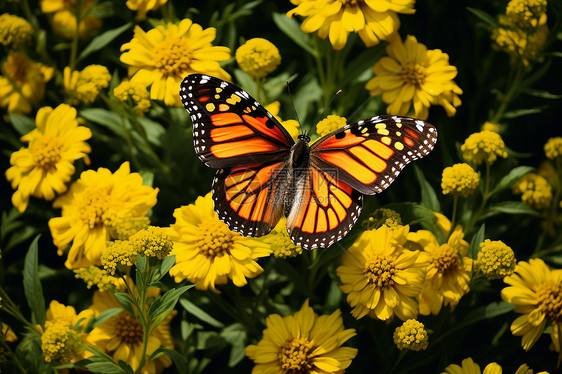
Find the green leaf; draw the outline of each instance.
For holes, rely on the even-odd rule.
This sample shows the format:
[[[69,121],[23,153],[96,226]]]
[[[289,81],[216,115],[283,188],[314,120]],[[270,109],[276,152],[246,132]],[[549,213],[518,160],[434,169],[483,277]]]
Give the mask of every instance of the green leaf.
[[[32,312],[33,321],[43,326],[45,321],[45,302],[41,285],[38,274],[38,241],[41,235],[37,235],[31,244],[25,257],[25,260],[23,272],[23,282],[24,292],[29,306]]]
[[[162,140],[166,132],[165,128],[159,123],[150,119],[146,118],[138,118],[137,120],[143,128],[144,132],[149,143],[161,147],[162,145]]]
[[[386,53],[385,50],[386,47],[384,43],[379,44],[379,45],[366,49],[353,58],[345,67],[345,73],[338,83],[342,87],[346,87],[348,83],[352,82],[368,70],[371,70],[372,66]]]
[[[125,130],[123,124],[123,119],[117,114],[104,109],[98,108],[88,108],[80,111],[79,116],[85,119],[90,122],[106,127],[114,133],[122,138],[126,138]]]
[[[187,373],[187,359],[180,354],[176,351],[165,347],[160,347],[149,357],[148,361],[155,359],[163,354],[165,354],[171,358],[174,363],[175,368],[178,373]]]
[[[498,28],[499,26],[498,22],[496,18],[481,10],[475,8],[467,7],[467,10],[474,14],[476,16],[481,20],[485,22],[490,28]]]
[[[114,29],[109,30],[93,38],[91,42],[83,50],[76,60],[80,60],[97,51],[105,47],[116,38],[131,27],[133,23],[129,23]]]
[[[134,370],[132,368],[129,364],[122,360],[118,360],[118,365],[122,368],[125,373],[131,374],[135,374]]]
[[[541,98],[547,99],[551,99],[555,100],[560,99],[562,98],[562,94],[553,94],[546,91],[541,90],[529,89],[523,89],[522,92],[529,95]]]
[[[541,107],[525,109],[519,109],[507,112],[504,113],[502,118],[511,119],[523,116],[540,113],[547,108],[545,107],[547,106],[541,106]]]
[[[522,214],[534,216],[539,216],[538,212],[532,208],[526,205],[521,202],[513,201],[506,201],[495,204],[489,207],[488,211],[481,218],[488,218],[500,214]]]
[[[498,302],[493,302],[487,305],[477,308],[471,313],[470,313],[461,320],[458,321],[455,327],[457,329],[467,326],[471,325],[482,320],[486,320],[511,312],[515,307],[515,305],[504,301]]]
[[[132,315],[135,315],[132,306],[136,304],[135,300],[132,299],[130,295],[126,293],[118,292],[119,293],[114,293],[114,295],[118,302],[122,305],[124,309]]]
[[[490,195],[497,193],[510,187],[517,181],[525,175],[533,171],[534,169],[533,167],[525,166],[520,166],[511,170],[508,174],[504,176],[491,192]]]
[[[95,317],[91,327],[94,328],[111,318],[124,311],[123,308],[113,308],[102,311],[97,317]]]
[[[214,327],[219,328],[224,327],[224,324],[213,317],[206,312],[190,301],[184,298],[179,301],[180,304],[186,311],[200,320]]]
[[[318,55],[316,50],[311,47],[310,43],[310,39],[309,35],[303,32],[300,28],[300,26],[296,20],[288,17],[284,14],[280,13],[273,13],[273,19],[278,28],[292,40],[303,49],[317,59]]]
[[[480,243],[484,242],[485,234],[485,224],[482,224],[478,231],[476,232],[472,238],[470,245],[469,257],[475,260],[480,249]]]
[[[12,125],[17,132],[22,136],[28,133],[36,128],[36,125],[34,120],[30,118],[23,115],[17,114],[8,114],[9,120]]]
[[[414,168],[416,176],[420,185],[421,191],[421,205],[435,212],[439,212],[441,210],[438,198],[436,193],[425,177],[422,171],[418,166],[414,164]]]
[[[99,348],[94,346],[86,345],[82,345],[84,349],[92,353],[94,355],[87,359],[76,362],[76,367],[83,367],[94,373],[113,374],[122,374],[126,373],[118,364],[114,362],[112,358]]]
[[[178,288],[179,289],[174,288],[169,290],[164,294],[160,297],[155,300],[151,305],[148,312],[148,320],[152,330],[169,315],[175,306],[180,296],[186,291],[195,285],[188,285]]]
[[[220,334],[228,343],[232,346],[229,358],[228,365],[229,367],[233,367],[237,365],[245,356],[245,348],[246,332],[243,326],[239,323],[235,323],[225,328]]]
[[[169,271],[174,265],[175,263],[175,255],[170,255],[157,264],[153,272],[152,278],[150,281],[151,285],[161,280]]]

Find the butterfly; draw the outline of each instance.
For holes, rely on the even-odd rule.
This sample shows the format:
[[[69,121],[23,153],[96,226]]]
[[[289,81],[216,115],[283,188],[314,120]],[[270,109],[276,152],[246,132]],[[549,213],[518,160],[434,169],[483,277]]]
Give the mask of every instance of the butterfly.
[[[206,166],[218,169],[213,182],[212,193],[216,214],[231,230],[247,236],[261,236],[271,232],[284,213],[287,218],[287,230],[293,242],[306,249],[325,248],[342,239],[351,229],[358,219],[362,206],[363,194],[372,195],[381,192],[391,184],[407,163],[427,155],[433,148],[437,140],[437,132],[434,126],[424,121],[406,117],[382,115],[349,124],[317,140],[310,146],[310,136],[302,133],[295,142],[281,124],[265,108],[242,89],[221,79],[201,74],[192,74],[185,77],[180,86],[180,98],[192,121],[195,153]]]

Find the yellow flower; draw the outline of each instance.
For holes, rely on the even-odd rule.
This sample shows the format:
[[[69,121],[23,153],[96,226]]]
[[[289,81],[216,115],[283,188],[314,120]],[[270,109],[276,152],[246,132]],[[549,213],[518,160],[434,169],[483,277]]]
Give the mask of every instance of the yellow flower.
[[[540,175],[533,173],[528,173],[512,186],[513,193],[522,194],[521,198],[522,202],[538,210],[548,209],[553,199],[552,186],[548,183],[547,179]]]
[[[515,373],[516,374],[534,374],[534,371],[527,366],[529,365],[523,364],[522,363]],[[536,374],[549,374],[549,373],[545,371],[542,371],[538,373]]]
[[[391,230],[384,224],[376,230],[365,231],[341,257],[341,265],[335,270],[341,281],[340,289],[347,294],[347,301],[353,308],[351,314],[358,319],[366,315],[383,320],[388,320],[395,315],[402,320],[416,317],[418,313],[418,308],[415,298],[420,293],[423,280],[423,263],[415,261],[420,251],[411,251],[404,248],[409,228],[405,226]]]
[[[423,324],[415,319],[409,319],[400,326],[396,328],[393,334],[394,343],[396,344],[397,348],[401,350],[406,349],[416,351],[425,350],[428,346],[428,334]]]
[[[159,9],[163,5],[167,3],[167,0],[127,0],[126,5],[130,10],[137,11],[137,16],[141,19],[146,18],[146,13],[149,11],[153,11]]]
[[[441,185],[444,195],[450,194],[454,195],[458,195],[463,197],[467,197],[473,193],[479,184],[479,176],[470,165],[463,163],[459,163],[443,169]]]
[[[24,53],[18,52],[10,52],[6,60],[2,66],[2,72],[3,76],[0,76],[0,107],[7,107],[8,113],[27,113],[31,112],[33,106],[36,106],[44,97],[46,82],[50,80],[54,73],[54,69],[45,66],[28,58]]]
[[[122,82],[118,86],[114,88],[113,94],[120,100],[125,103],[133,107],[139,116],[144,117],[144,113],[146,113],[149,109],[151,104],[148,90],[146,89],[146,85],[140,82],[136,82],[134,83],[127,80]]]
[[[155,257],[162,260],[168,256],[173,247],[173,243],[162,228],[151,226],[149,228],[142,230],[130,237],[129,241],[136,251],[138,253],[148,257]]]
[[[92,135],[90,129],[78,125],[76,109],[65,104],[61,104],[54,109],[50,107],[43,107],[37,112],[36,121],[36,128],[21,138],[23,142],[29,143],[29,147],[21,149],[11,154],[10,161],[11,166],[6,172],[6,176],[15,191],[12,197],[12,204],[21,212],[26,210],[30,196],[50,200],[54,199],[56,194],[60,194],[66,191],[67,187],[65,183],[69,182],[75,170],[73,164],[75,160],[83,158],[89,163],[87,154],[92,150],[86,142]]]
[[[562,156],[562,137],[551,137],[553,138],[549,138],[544,147],[545,154],[548,159],[552,159],[553,160]]]
[[[283,121],[278,115],[280,109],[280,105],[279,101],[275,101],[264,107],[265,109],[271,113],[281,124],[293,139],[296,141],[299,134],[299,130],[300,124],[295,120],[287,120]]]
[[[363,227],[368,230],[373,230],[377,229],[383,225],[385,225],[391,229],[391,230],[396,229],[400,230],[403,226],[401,218],[399,214],[395,211],[390,209],[382,208],[378,208],[366,219],[362,223]]]
[[[329,115],[319,122],[316,126],[316,131],[319,136],[322,137],[340,128],[345,126],[347,124],[347,120],[345,117],[341,117],[336,115]]]
[[[42,13],[50,14],[50,22],[54,32],[58,35],[66,39],[73,39],[77,29],[77,21],[76,14],[77,12],[76,5],[81,4],[81,10],[82,14],[78,28],[78,34],[81,39],[85,37],[93,31],[102,27],[102,19],[87,14],[97,2],[97,0],[85,0],[80,2],[65,0],[41,0],[40,3]]]
[[[502,130],[501,125],[499,124],[487,121],[481,126],[481,130],[484,131],[489,131],[497,133],[500,133]]]
[[[457,68],[449,64],[449,56],[438,49],[428,50],[426,46],[418,42],[414,36],[409,35],[404,42],[397,35],[391,39],[386,49],[388,56],[381,58],[373,67],[374,77],[366,83],[366,88],[373,97],[382,93],[382,100],[388,104],[387,113],[395,115],[407,115],[426,120],[428,116],[428,110],[431,105],[442,105],[449,116],[453,116],[461,102],[458,96],[463,92],[453,80],[457,74]]]
[[[194,73],[204,73],[229,81],[231,76],[220,67],[219,61],[224,61],[230,58],[230,50],[226,47],[214,46],[210,43],[215,39],[216,30],[212,28],[204,29],[187,18],[176,24],[161,25],[147,32],[136,26],[133,39],[121,47],[122,54],[120,60],[129,66],[129,74],[132,82],[142,82],[146,87],[150,86],[150,98],[154,100],[163,100],[167,106],[181,106],[179,95],[179,85],[186,75]]]
[[[287,13],[287,16],[300,15],[306,17],[301,26],[302,31],[308,33],[318,32],[318,36],[323,39],[329,38],[334,50],[341,50],[345,46],[349,32],[356,32],[367,47],[374,46],[382,40],[387,40],[393,33],[397,32],[400,25],[397,13],[408,14],[414,14],[414,0],[389,0],[381,1],[359,0],[355,1],[343,0],[291,0],[292,4],[299,5]]]
[[[522,336],[521,344],[524,350],[529,351],[539,338],[547,326],[551,327],[550,334],[555,351],[559,353],[562,340],[562,270],[558,269],[554,270],[549,268],[541,258],[529,259],[529,262],[521,261],[516,265],[513,275],[504,278],[504,282],[510,285],[501,291],[501,296],[503,300],[516,305],[514,312],[523,314],[515,319],[511,326],[511,331],[514,336]]]
[[[41,339],[43,353],[47,362],[57,361],[62,364],[78,361],[91,355],[81,347],[81,343],[86,342],[88,335],[84,332],[89,320],[94,316],[91,310],[85,310],[77,314],[73,306],[66,306],[54,300],[52,300],[46,313],[45,329],[42,333]]]
[[[263,332],[263,336],[257,345],[249,345],[246,349],[246,355],[256,363],[251,374],[264,373],[276,374],[297,373],[301,374],[316,373],[343,373],[355,357],[358,349],[341,346],[344,343],[356,334],[354,329],[345,329],[339,308],[330,315],[317,315],[306,300],[299,311],[291,316],[282,317],[277,314],[269,315],[266,320],[267,327]]]
[[[176,255],[176,261],[169,274],[179,283],[186,279],[195,285],[197,289],[205,290],[210,289],[217,293],[216,285],[225,284],[230,278],[237,287],[241,287],[247,284],[247,278],[253,278],[262,273],[264,269],[255,261],[261,257],[265,257],[271,254],[270,245],[259,239],[241,236],[243,235],[230,231],[226,225],[220,220],[214,210],[211,192],[205,196],[197,198],[194,204],[178,208],[174,211],[175,223],[171,226],[168,234],[174,243],[171,255]]]
[[[58,252],[61,256],[68,246],[72,242],[65,265],[70,269],[101,264],[100,257],[106,248],[106,241],[113,239],[111,235],[112,229],[111,224],[118,215],[128,215],[134,217],[143,217],[156,203],[156,197],[158,189],[143,185],[142,176],[137,173],[130,173],[130,163],[126,162],[113,174],[107,168],[100,168],[96,171],[92,170],[84,171],[78,180],[72,184],[68,192],[55,200],[54,206],[62,208],[62,216],[50,219],[49,226],[55,244],[58,248]]]
[[[33,29],[30,23],[23,18],[6,13],[0,15],[0,44],[15,49],[23,48],[31,39],[33,35]]]
[[[461,227],[457,226],[446,243],[440,245],[434,235],[426,230],[420,230],[408,234],[408,241],[410,246],[423,249],[418,260],[428,263],[426,273],[421,292],[418,297],[420,315],[427,315],[432,314],[437,315],[443,306],[449,305],[453,310],[460,300],[469,290],[470,273],[472,269],[472,260],[466,257],[470,245],[463,239],[464,235]]]
[[[110,237],[121,240],[128,240],[131,236],[144,229],[147,229],[150,225],[150,221],[148,217],[144,216],[132,216],[128,215],[124,212],[121,212],[116,215],[108,218],[108,227],[110,231]]]
[[[278,49],[274,44],[263,38],[254,38],[247,41],[237,49],[235,54],[236,60],[240,68],[254,79],[260,79],[265,77],[276,69],[281,62],[281,57]]]
[[[284,258],[295,257],[302,254],[303,250],[301,246],[296,246],[289,236],[286,227],[286,218],[282,217],[278,223],[272,231],[267,235],[262,238],[263,241],[271,245],[271,249],[273,254],[276,258]]]
[[[511,248],[501,241],[492,241],[487,239],[482,243],[480,243],[481,250],[478,253],[476,265],[488,279],[499,279],[512,274],[516,265],[516,261],[513,250]]]
[[[442,374],[502,374],[502,370],[501,366],[494,362],[487,365],[482,373],[480,366],[473,361],[472,358],[467,358],[462,361],[461,366],[454,364],[448,365],[445,370]]]
[[[89,104],[94,102],[102,89],[108,87],[111,76],[106,66],[93,64],[88,66],[81,71],[72,71],[70,67],[65,67],[63,74],[64,80],[64,89],[68,97],[68,102],[72,105],[76,105],[80,103],[84,103]]]
[[[107,320],[93,329],[88,335],[88,343],[94,345],[103,350],[117,362],[121,360],[125,361],[136,371],[142,358],[143,334],[142,326],[138,319],[125,311],[119,314]],[[154,351],[162,346],[174,350],[174,345],[170,330],[170,322],[175,314],[175,310],[161,322],[150,334],[147,341],[146,361]],[[103,311],[113,308],[122,308],[111,292],[95,291],[91,308],[96,316]],[[141,371],[146,374],[155,374],[160,373],[172,364],[171,358],[164,354],[153,360],[147,362]],[[148,298],[158,297],[159,289],[153,288],[148,290]]]
[[[523,28],[536,27],[542,19],[546,17],[547,4],[547,0],[511,0],[507,5],[505,14],[512,19],[517,26]],[[545,18],[543,22],[547,22]]]
[[[95,285],[99,290],[104,291],[113,291],[118,290],[122,283],[122,280],[119,278],[111,276],[108,272],[94,265],[90,265],[90,266],[73,270],[76,278],[81,279],[86,283],[88,289]]]
[[[133,266],[136,261],[138,252],[129,240],[117,240],[112,242],[108,242],[106,248],[100,258],[101,264],[106,272],[113,276],[118,268],[121,273],[126,273],[125,268]]]
[[[9,325],[3,322],[1,324],[1,331],[3,338],[6,342],[14,342],[18,340],[17,336]]]
[[[479,165],[485,161],[490,164],[496,161],[498,157],[506,158],[507,154],[504,142],[499,134],[491,131],[482,131],[480,132],[474,133],[469,136],[461,147],[461,151],[463,152],[463,157],[466,161],[475,165]]]

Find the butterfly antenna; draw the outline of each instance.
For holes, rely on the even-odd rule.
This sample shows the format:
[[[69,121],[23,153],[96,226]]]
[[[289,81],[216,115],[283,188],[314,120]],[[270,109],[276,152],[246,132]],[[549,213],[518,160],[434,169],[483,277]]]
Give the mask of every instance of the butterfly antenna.
[[[287,81],[287,90],[290,97],[292,106],[296,117],[297,118],[297,122],[302,125],[299,118],[298,113],[297,113],[293,98],[293,96],[290,89],[290,84],[288,80]]]

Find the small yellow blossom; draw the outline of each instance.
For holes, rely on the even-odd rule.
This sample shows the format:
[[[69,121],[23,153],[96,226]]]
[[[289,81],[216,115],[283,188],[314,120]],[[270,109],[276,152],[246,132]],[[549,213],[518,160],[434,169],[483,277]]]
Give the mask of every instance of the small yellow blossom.
[[[155,11],[163,5],[167,3],[167,0],[127,0],[126,5],[130,10],[137,11],[137,14],[140,19],[146,18],[146,13],[149,11]]]
[[[94,102],[102,89],[108,87],[111,76],[107,67],[93,64],[88,66],[81,71],[72,71],[70,67],[65,67],[63,74],[64,80],[64,89],[68,97],[68,103],[72,105],[76,105],[79,103],[89,104]]]
[[[473,193],[479,184],[479,176],[470,165],[463,163],[459,163],[443,169],[441,185],[444,195],[450,194],[454,195],[458,195],[463,197],[467,197]]]
[[[547,179],[542,176],[535,173],[528,173],[512,186],[513,193],[522,194],[521,199],[523,203],[532,207],[538,210],[542,210],[549,207],[553,198],[552,188]]]
[[[395,315],[402,320],[414,318],[418,315],[418,307],[415,297],[421,292],[424,275],[423,267],[425,263],[417,261],[419,251],[412,251],[405,249],[409,226],[402,226],[392,230],[385,225],[375,230],[365,231],[341,257],[341,265],[335,270],[341,281],[340,289],[347,294],[347,301],[353,308],[351,314],[358,319],[366,315],[385,321],[390,319]]]
[[[343,127],[347,124],[347,120],[345,117],[341,117],[336,115],[329,115],[319,122],[316,126],[316,131],[318,135],[322,137],[338,129]]]
[[[108,242],[107,246],[100,258],[101,263],[104,269],[108,274],[113,275],[115,274],[117,269],[118,270],[125,273],[124,268],[133,266],[136,261],[138,252],[129,240],[116,240],[112,242]]]
[[[3,322],[1,324],[1,331],[3,338],[6,342],[14,342],[18,340],[17,336],[9,325]]]
[[[388,104],[387,113],[395,115],[406,115],[425,120],[428,116],[430,106],[435,105],[443,106],[448,116],[453,116],[461,102],[458,96],[463,92],[453,80],[457,74],[457,68],[449,64],[449,56],[438,49],[428,50],[426,46],[418,42],[415,37],[410,35],[403,41],[400,36],[394,35],[386,49],[388,56],[382,57],[373,67],[374,78],[368,81],[365,87],[369,90],[371,96],[382,95],[383,101]]]
[[[37,112],[36,121],[36,128],[21,138],[22,141],[29,143],[29,147],[21,149],[11,154],[10,161],[11,166],[6,172],[7,179],[16,190],[12,196],[12,204],[21,212],[25,211],[28,205],[30,196],[50,200],[54,199],[56,195],[64,193],[67,189],[66,183],[69,182],[75,170],[73,162],[84,157],[86,163],[89,163],[88,153],[92,150],[86,142],[92,134],[89,128],[78,125],[77,113],[76,109],[65,104],[61,104],[55,108],[43,107]]]
[[[553,137],[549,139],[548,140],[544,146],[544,151],[545,153],[547,158],[553,160],[557,158],[561,158],[562,154],[562,137]]]
[[[403,225],[400,215],[395,211],[390,209],[382,208],[378,208],[366,219],[362,223],[363,227],[368,230],[373,230],[377,229],[383,225],[385,225],[391,229],[400,229]]]
[[[194,73],[205,73],[226,80],[230,80],[230,75],[220,67],[219,62],[230,59],[230,49],[226,47],[213,46],[211,42],[215,39],[216,31],[213,27],[205,29],[188,19],[184,19],[178,24],[167,24],[158,26],[146,32],[142,30],[140,26],[135,26],[133,39],[129,42],[122,45],[120,61],[129,66],[129,74],[132,82],[142,82],[146,87],[150,86],[150,98],[154,100],[163,100],[167,106],[182,106],[178,93],[180,84],[186,75]]]
[[[197,198],[194,204],[180,207],[174,211],[175,222],[170,228],[169,235],[174,244],[171,254],[176,256],[176,263],[170,270],[170,274],[178,283],[187,280],[195,284],[197,289],[205,290],[210,289],[217,293],[216,285],[226,284],[230,278],[236,287],[241,287],[247,284],[247,278],[253,278],[262,273],[264,269],[256,262],[259,258],[269,256],[271,252],[271,246],[258,238],[245,237],[228,229],[227,225],[220,221],[213,207],[211,192],[205,196]]]
[[[237,49],[235,54],[236,60],[241,70],[245,72],[255,79],[260,79],[265,77],[276,69],[282,60],[278,49],[274,44],[263,38],[254,38],[247,41]]]
[[[300,124],[295,120],[286,120],[284,121],[278,116],[280,108],[280,104],[279,101],[275,101],[264,107],[265,109],[271,113],[281,124],[293,139],[296,141],[298,137]]]
[[[400,22],[397,13],[408,14],[414,14],[414,0],[394,0],[378,1],[360,0],[354,1],[332,0],[291,0],[297,7],[288,12],[287,16],[299,15],[307,17],[300,26],[302,31],[308,33],[318,32],[318,36],[323,39],[328,38],[334,50],[342,50],[346,44],[349,33],[356,32],[367,47],[374,46],[382,40],[388,40],[391,35],[397,32]]]
[[[510,17],[517,26],[523,29],[537,27],[540,23],[542,18],[546,18],[547,0],[510,0],[506,7],[506,11],[505,14]]]
[[[501,125],[499,124],[488,121],[486,121],[481,127],[481,131],[489,131],[497,133],[500,133],[502,129]]]
[[[275,228],[267,235],[263,237],[263,241],[271,245],[271,249],[275,258],[284,258],[295,257],[302,254],[303,250],[301,246],[296,246],[289,236],[286,227],[286,218],[282,217],[279,221]]]
[[[127,240],[133,235],[142,230],[147,229],[150,225],[150,219],[145,216],[132,216],[122,213],[117,214],[108,218],[108,226],[110,233],[110,237],[121,240]]]
[[[428,346],[428,334],[423,324],[415,319],[409,319],[400,326],[396,328],[393,334],[394,344],[401,350],[406,349],[416,351],[425,350]]]
[[[520,261],[516,266],[513,274],[504,278],[504,282],[508,284],[501,292],[502,299],[516,305],[514,312],[523,314],[514,320],[510,328],[513,335],[522,337],[521,344],[524,350],[529,351],[543,333],[546,327],[550,326],[550,335],[555,352],[561,352],[562,334],[562,269],[552,269],[546,265],[542,259],[536,258],[528,261]]]
[[[468,162],[477,166],[485,161],[490,164],[496,161],[497,157],[507,158],[507,153],[505,150],[505,145],[503,140],[499,134],[491,131],[483,131],[474,133],[469,136],[461,147],[461,151],[463,152],[463,158]]]
[[[94,7],[98,0],[84,0],[79,2],[73,1],[49,0],[40,0],[40,6],[42,12],[50,15],[50,22],[54,32],[58,35],[66,39],[73,39],[78,28],[78,35],[81,40],[95,30],[101,28],[103,21],[99,18],[86,13]],[[81,7],[82,16],[77,29],[76,7],[79,3]]]
[[[33,35],[33,29],[30,23],[23,18],[6,13],[0,15],[0,44],[15,49],[20,49],[29,43]]]
[[[73,270],[76,278],[81,279],[86,283],[88,289],[95,285],[99,290],[104,291],[116,291],[120,286],[123,281],[119,278],[112,276],[106,271],[94,265],[90,265],[90,266]]]
[[[460,366],[456,364],[452,364],[447,366],[442,374],[502,374],[502,369],[500,365],[494,362],[491,363],[486,366],[483,372],[481,371],[480,366],[473,361],[472,358],[467,358],[462,361]]]
[[[6,60],[2,66],[2,76],[0,76],[0,107],[7,108],[8,113],[28,113],[43,99],[45,91],[45,84],[50,80],[54,73],[54,69],[45,66],[28,58],[24,53],[12,51],[8,55]]]
[[[339,308],[330,315],[317,315],[309,305],[308,299],[297,313],[291,316],[283,317],[277,314],[272,314],[267,317],[266,322],[267,327],[263,332],[263,337],[257,344],[246,347],[246,354],[255,364],[251,374],[265,373],[278,374],[290,373],[309,374],[317,373],[328,374],[343,373],[358,353],[356,348],[342,347],[344,343],[356,334],[354,329],[345,329]]]
[[[140,231],[130,237],[129,241],[137,253],[150,257],[155,257],[162,260],[168,256],[173,247],[173,243],[160,227],[151,226],[146,229]]]
[[[145,84],[138,82],[133,82],[126,80],[115,87],[113,93],[118,99],[125,103],[129,104],[136,111],[139,116],[143,117],[145,113],[149,110],[151,104],[150,100],[150,96]]]
[[[480,243],[480,250],[477,257],[476,265],[484,274],[489,279],[499,279],[512,274],[516,264],[515,254],[511,248],[501,241],[492,241],[487,239],[482,243]]]

